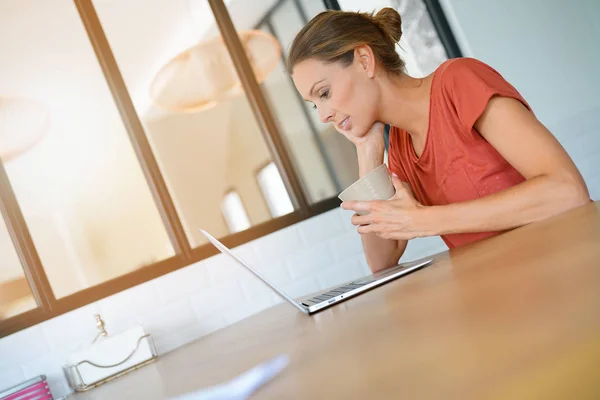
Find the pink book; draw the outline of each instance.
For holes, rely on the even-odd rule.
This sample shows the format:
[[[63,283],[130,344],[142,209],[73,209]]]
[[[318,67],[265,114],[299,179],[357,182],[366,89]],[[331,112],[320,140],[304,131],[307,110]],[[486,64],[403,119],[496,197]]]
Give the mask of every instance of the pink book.
[[[46,380],[46,376],[41,375],[39,376],[7,389],[0,391],[0,400],[53,400],[53,397],[51,393]]]

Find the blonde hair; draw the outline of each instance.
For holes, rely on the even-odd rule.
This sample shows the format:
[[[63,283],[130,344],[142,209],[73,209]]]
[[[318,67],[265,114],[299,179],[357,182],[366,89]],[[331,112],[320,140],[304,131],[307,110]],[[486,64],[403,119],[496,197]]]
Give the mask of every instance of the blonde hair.
[[[396,74],[403,72],[405,64],[396,51],[395,46],[402,36],[401,18],[397,11],[388,7],[380,10],[377,14],[368,13],[337,11],[331,10],[322,12],[313,18],[296,36],[290,49],[287,64],[288,73],[292,74],[294,68],[299,62],[313,58],[326,62],[340,62],[345,66],[350,65],[354,58],[354,48],[363,45],[368,45],[372,50],[376,59],[386,71]]]

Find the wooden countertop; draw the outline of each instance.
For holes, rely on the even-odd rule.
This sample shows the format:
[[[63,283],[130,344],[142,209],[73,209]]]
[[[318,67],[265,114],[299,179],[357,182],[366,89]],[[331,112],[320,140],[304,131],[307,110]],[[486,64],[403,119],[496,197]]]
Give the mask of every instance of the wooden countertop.
[[[290,354],[291,362],[287,369],[255,394],[255,399],[319,399],[323,398],[368,399],[398,398],[417,399],[439,398],[482,399],[579,399],[600,397],[600,203],[593,203],[540,223],[530,225],[491,239],[438,255],[434,264],[310,317],[303,315],[286,303],[279,305],[162,356],[158,361],[88,392],[76,395],[72,399],[164,399],[225,381],[246,370],[281,353]]]

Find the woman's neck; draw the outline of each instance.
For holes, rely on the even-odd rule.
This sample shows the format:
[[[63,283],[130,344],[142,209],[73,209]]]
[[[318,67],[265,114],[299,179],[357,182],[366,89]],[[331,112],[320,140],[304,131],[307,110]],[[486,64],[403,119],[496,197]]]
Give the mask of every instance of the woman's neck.
[[[424,137],[427,133],[429,122],[429,112],[431,79],[432,75],[422,78],[413,78],[402,73],[401,75],[389,76],[382,78],[381,91],[381,96],[379,106],[379,119],[383,122],[397,127],[409,133],[413,138]]]

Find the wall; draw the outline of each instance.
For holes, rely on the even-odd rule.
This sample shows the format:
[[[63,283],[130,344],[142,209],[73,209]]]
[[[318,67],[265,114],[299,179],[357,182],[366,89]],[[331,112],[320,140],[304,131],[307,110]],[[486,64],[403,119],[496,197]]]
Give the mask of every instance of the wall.
[[[70,392],[60,368],[70,353],[91,342],[96,335],[94,314],[99,312],[105,321],[108,332],[114,334],[140,323],[152,334],[160,354],[164,353],[280,302],[274,294],[252,275],[221,254],[112,296],[4,338],[0,339],[0,389],[11,386],[23,380],[42,374],[47,375],[54,397],[62,396]],[[241,246],[235,250],[237,255],[260,270],[264,275],[292,296],[305,295],[359,277],[368,272],[359,236],[350,222],[350,212],[336,209]],[[438,238],[426,238],[411,242],[402,260],[416,259],[446,248]],[[290,306],[288,312],[298,312]]]
[[[600,62],[600,47],[598,43],[600,28],[597,17],[600,13],[600,2],[593,0],[582,0],[574,2],[555,0],[504,0],[500,2],[492,2],[485,0],[440,0],[464,55],[478,58],[494,67],[519,90],[531,105],[538,118],[552,131],[569,153],[584,176],[593,199],[600,199],[600,83],[598,77],[598,66]]]

